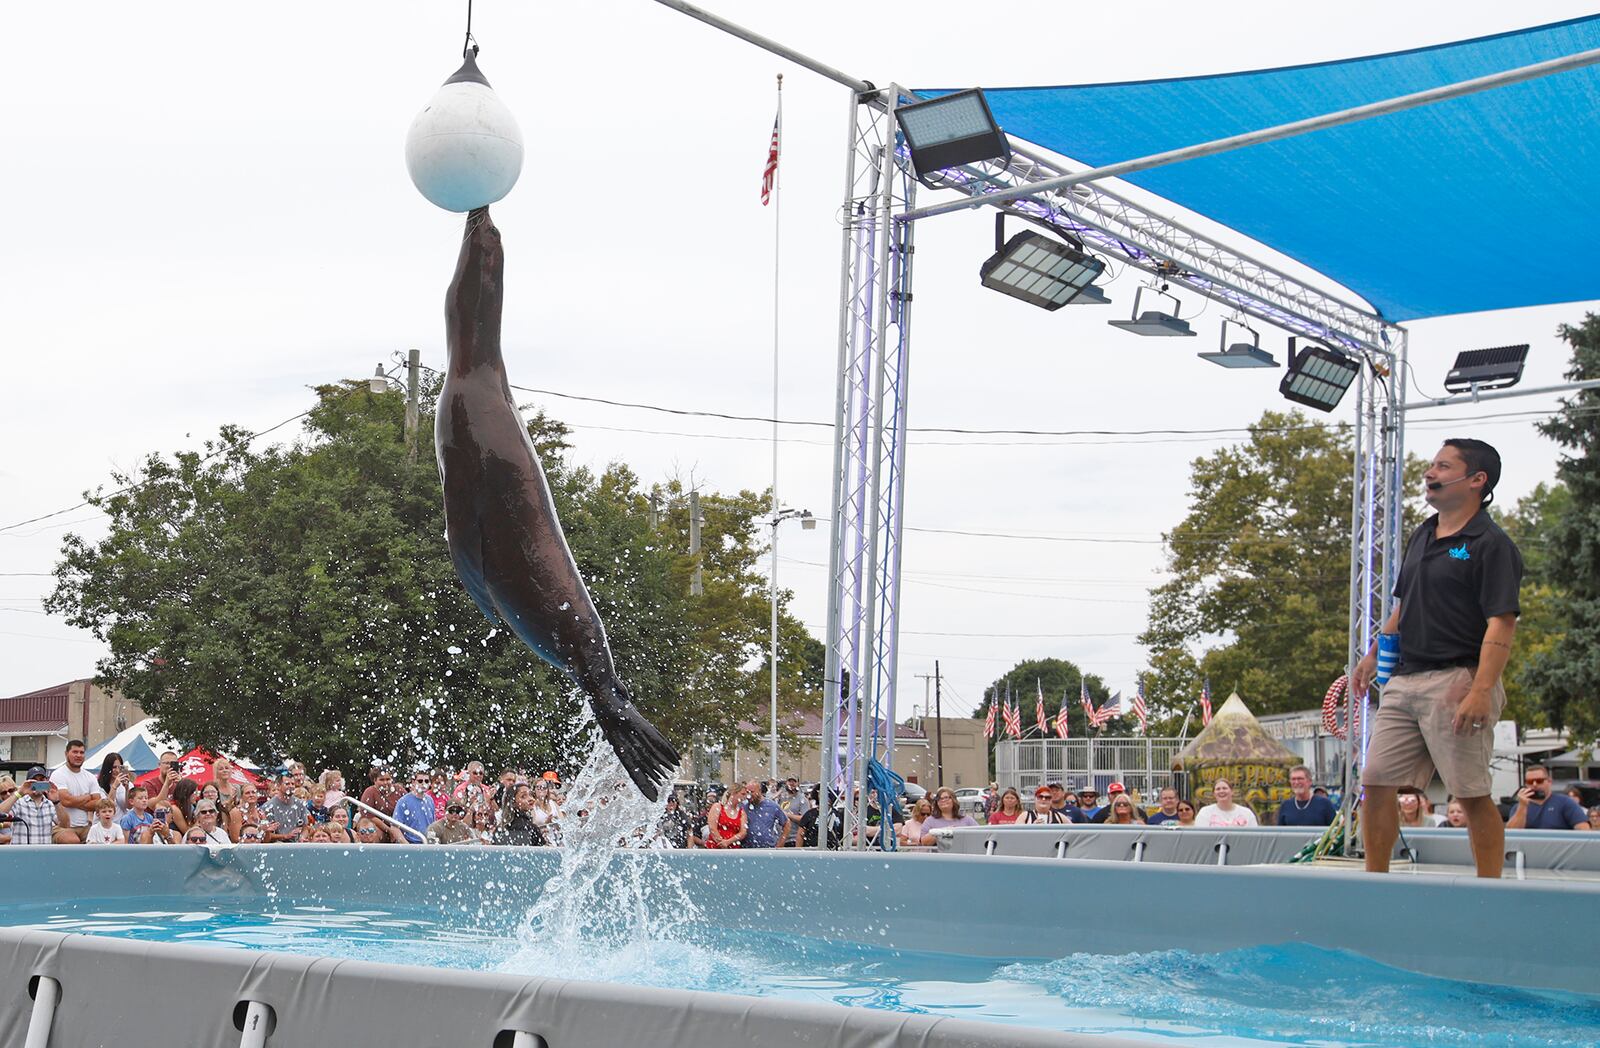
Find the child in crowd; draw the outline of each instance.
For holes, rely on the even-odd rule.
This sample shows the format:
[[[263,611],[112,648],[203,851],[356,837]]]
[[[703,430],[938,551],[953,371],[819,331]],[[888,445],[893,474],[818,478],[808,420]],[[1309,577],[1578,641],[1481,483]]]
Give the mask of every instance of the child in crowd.
[[[95,809],[95,818],[87,832],[85,843],[92,844],[118,844],[127,842],[123,827],[115,822],[116,808],[115,801],[109,797],[103,797]]]

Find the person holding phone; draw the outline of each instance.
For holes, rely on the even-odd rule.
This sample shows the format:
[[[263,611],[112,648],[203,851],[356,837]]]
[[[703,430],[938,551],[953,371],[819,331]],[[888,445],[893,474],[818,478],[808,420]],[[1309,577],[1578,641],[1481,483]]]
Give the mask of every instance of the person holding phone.
[[[38,845],[56,843],[66,836],[73,843],[81,843],[75,833],[69,828],[65,810],[58,806],[59,793],[49,778],[49,772],[41,766],[34,766],[29,770],[23,787],[10,810],[13,817],[12,832],[13,843]]]
[[[1516,794],[1517,804],[1506,824],[1507,829],[1588,830],[1592,827],[1588,815],[1582,806],[1566,794],[1552,794],[1552,784],[1549,769],[1542,765],[1532,763],[1524,771],[1525,786]]]

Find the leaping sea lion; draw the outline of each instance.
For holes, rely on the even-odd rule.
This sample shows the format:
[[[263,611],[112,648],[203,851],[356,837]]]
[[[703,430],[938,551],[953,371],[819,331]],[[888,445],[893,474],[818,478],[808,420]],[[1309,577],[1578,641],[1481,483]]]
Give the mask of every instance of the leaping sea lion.
[[[500,236],[485,207],[469,212],[457,267],[447,294],[446,319],[449,365],[437,408],[436,447],[443,483],[448,548],[456,571],[475,603],[491,623],[502,621],[542,659],[562,671],[586,693],[601,730],[635,784],[652,802],[679,764],[677,752],[639,712],[615,668],[603,626],[564,537],[542,467],[510,390],[501,349],[504,259]]]

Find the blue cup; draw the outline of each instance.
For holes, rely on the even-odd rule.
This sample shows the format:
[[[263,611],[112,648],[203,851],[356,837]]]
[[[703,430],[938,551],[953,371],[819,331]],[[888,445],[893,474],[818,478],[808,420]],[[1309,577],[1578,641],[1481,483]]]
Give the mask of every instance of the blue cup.
[[[1374,683],[1381,688],[1386,684],[1401,661],[1400,644],[1400,637],[1398,633],[1379,633]]]

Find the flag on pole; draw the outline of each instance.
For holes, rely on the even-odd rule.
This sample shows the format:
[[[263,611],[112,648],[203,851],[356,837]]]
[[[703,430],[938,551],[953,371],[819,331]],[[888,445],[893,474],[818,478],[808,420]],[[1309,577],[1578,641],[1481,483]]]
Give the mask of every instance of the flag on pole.
[[[1055,729],[1057,736],[1063,739],[1068,738],[1069,732],[1067,695],[1064,693],[1063,699],[1055,721]]]
[[[1203,682],[1203,686],[1201,698],[1201,706],[1203,726],[1209,726],[1212,719],[1212,709],[1211,692],[1209,684],[1209,678],[1205,678]]]
[[[1096,726],[1096,711],[1088,693],[1086,683],[1080,679],[1080,704],[1085,714],[1087,725],[1092,728]]]
[[[1008,694],[1004,714],[1007,734],[1014,738],[1021,738],[1021,727],[1020,712]]]
[[[769,146],[769,151],[764,169],[761,190],[761,202],[763,206],[768,205],[775,185],[779,161],[781,120],[781,108],[779,114],[775,120]]]
[[[1095,727],[1103,727],[1110,719],[1121,716],[1121,694],[1119,690],[1095,714]]]
[[[1142,682],[1138,685],[1132,705],[1132,709],[1139,722],[1141,734],[1147,731],[1147,707],[1144,692],[1144,688]]]
[[[985,722],[984,735],[986,739],[993,739],[995,734],[996,722],[996,708],[998,700],[995,698],[989,704]]]
[[[1036,723],[1041,736],[1049,733],[1049,722],[1046,712],[1044,698],[1042,691],[1042,683],[1036,678],[1037,697],[1036,702]]]

